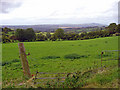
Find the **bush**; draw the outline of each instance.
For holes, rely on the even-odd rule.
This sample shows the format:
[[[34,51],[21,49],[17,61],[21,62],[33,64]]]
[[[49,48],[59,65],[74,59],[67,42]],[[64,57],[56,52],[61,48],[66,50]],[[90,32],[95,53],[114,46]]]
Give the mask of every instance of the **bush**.
[[[65,59],[75,59],[84,58],[82,57],[86,58],[89,56],[84,55],[80,55],[73,53],[74,54],[69,54],[64,56]]]
[[[12,63],[10,62],[2,62],[2,66],[8,65]]]
[[[16,62],[20,62],[20,60],[19,59],[15,59],[11,61],[8,61],[2,62],[2,66],[9,65],[12,63]],[[1,62],[0,64],[1,66]]]
[[[120,33],[115,33],[116,36],[120,36]]]
[[[52,59],[61,58],[58,56],[46,56],[44,57],[40,58],[42,59]]]
[[[20,60],[19,59],[15,59],[10,62],[20,62]]]

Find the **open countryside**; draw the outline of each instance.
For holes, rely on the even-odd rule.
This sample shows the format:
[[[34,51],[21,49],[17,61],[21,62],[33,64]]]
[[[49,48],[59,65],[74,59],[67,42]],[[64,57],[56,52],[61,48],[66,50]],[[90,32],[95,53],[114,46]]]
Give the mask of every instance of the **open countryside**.
[[[3,30],[2,34],[4,38],[1,39],[3,39],[2,50],[2,71],[3,69],[2,76],[2,84],[3,88],[39,88],[37,87],[44,88],[118,88],[118,52],[111,51],[114,50],[118,50],[118,44],[120,29],[120,24],[116,25],[115,23],[111,23],[110,25],[103,30],[94,31],[78,33],[68,32],[64,32],[64,30],[62,29],[57,29],[52,35],[51,32],[47,33],[46,35],[42,33],[38,34],[31,28],[27,29],[18,29],[12,33],[13,31],[6,27],[1,30]],[[33,79],[32,80],[27,77],[23,75],[23,70],[19,53],[18,43],[20,43],[20,42],[24,43],[26,54],[30,54],[27,57],[31,74],[34,79],[36,75],[36,72],[47,73],[53,73],[53,75],[47,74],[49,75],[43,74],[42,78],[43,77],[59,77],[54,74],[55,73],[67,73],[67,75],[63,75],[65,78],[63,82],[59,82],[53,79],[54,80],[49,80],[45,79],[44,82],[40,80],[36,81]],[[103,52],[103,56],[102,58],[104,61],[103,60],[101,64],[101,52]],[[29,37],[31,34],[34,38],[26,38],[25,36]],[[41,82],[43,83],[36,84],[33,82]],[[110,52],[104,52],[104,50],[110,50]],[[24,33],[25,32],[29,32],[24,35],[20,32]],[[15,38],[10,38],[13,34]],[[36,77],[41,77],[39,73]],[[69,73],[72,73],[69,77],[68,76]],[[32,32],[34,33],[29,33]],[[19,36],[22,35],[24,36]]]

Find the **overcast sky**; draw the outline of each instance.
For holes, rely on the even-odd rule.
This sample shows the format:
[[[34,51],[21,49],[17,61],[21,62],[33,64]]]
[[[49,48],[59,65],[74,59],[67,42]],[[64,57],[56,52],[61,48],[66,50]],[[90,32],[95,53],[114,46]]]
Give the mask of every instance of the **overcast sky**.
[[[118,22],[118,4],[119,0],[0,0],[0,24],[3,25],[21,25],[35,24],[33,25],[40,24],[75,24],[92,23],[99,23],[103,24],[116,23]]]

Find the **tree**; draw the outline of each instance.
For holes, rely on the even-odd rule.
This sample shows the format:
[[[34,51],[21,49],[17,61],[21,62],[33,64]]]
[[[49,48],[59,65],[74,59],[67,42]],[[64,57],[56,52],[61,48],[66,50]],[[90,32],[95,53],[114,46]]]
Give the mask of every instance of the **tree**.
[[[120,24],[118,24],[115,30],[117,32],[115,33],[120,33]]]
[[[33,41],[37,38],[36,37],[34,30],[31,28],[29,28],[25,30],[23,29],[17,29],[15,33],[15,37],[16,35],[17,40],[24,42],[25,41]]]
[[[39,41],[43,41],[47,40],[47,37],[41,33],[36,35],[36,40]]]
[[[11,42],[15,42],[17,40],[15,36],[13,35],[11,36],[9,36],[9,37],[11,41]]]
[[[80,38],[84,39],[83,38],[87,35],[87,32],[83,32],[80,34]]]
[[[50,38],[50,40],[55,41],[58,39],[56,37],[54,33]]]
[[[46,35],[47,39],[50,39],[51,35],[50,32],[47,32]]]
[[[15,33],[15,35],[17,39],[17,40],[22,41],[22,42],[26,40],[25,34],[25,30],[23,29],[17,29]]]
[[[7,33],[13,31],[9,28],[6,27],[2,28],[2,32],[6,33],[7,35]]]
[[[4,34],[2,36],[2,41],[3,43],[10,42],[11,42],[10,38]]]
[[[56,30],[54,34],[56,38],[60,39],[58,40],[62,39],[63,35],[64,37],[64,30],[60,28]]]
[[[112,23],[107,27],[109,32],[111,33],[109,34],[114,34],[115,32],[116,27],[117,27],[116,23]]]
[[[25,35],[25,39],[28,41],[33,41],[37,38],[36,37],[34,30],[31,28],[29,28],[25,30],[25,34],[23,35]]]

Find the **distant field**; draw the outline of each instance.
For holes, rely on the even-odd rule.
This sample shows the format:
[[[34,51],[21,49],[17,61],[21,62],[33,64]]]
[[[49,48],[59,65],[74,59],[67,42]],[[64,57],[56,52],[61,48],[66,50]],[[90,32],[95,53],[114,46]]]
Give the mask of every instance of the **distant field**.
[[[88,32],[100,30],[100,28],[82,28],[84,29],[76,30],[78,32],[84,32],[84,31]],[[101,29],[104,30],[104,28]]]
[[[101,38],[85,40],[69,41],[50,41],[32,42],[24,42],[25,50],[26,48],[26,53],[30,52],[30,54],[32,55],[28,56],[28,60],[30,68],[31,73],[35,75],[35,71],[44,72],[50,72],[54,73],[63,72],[75,72],[80,71],[82,72],[88,69],[89,68],[97,68],[101,66],[101,57],[100,59],[101,51],[104,50],[118,50],[118,37],[107,37],[105,38]],[[21,82],[23,82],[23,75],[21,63],[19,58],[19,54],[18,43],[7,43],[2,45],[2,62],[7,64],[2,66],[3,71],[2,73],[3,83],[3,87],[8,87],[10,86],[10,82],[14,83],[16,85]],[[105,62],[102,63],[107,65],[107,67],[108,67],[112,65],[116,68],[110,69],[114,71],[112,72],[113,76],[112,80],[108,81],[108,83],[115,82],[116,84],[117,74],[117,61],[113,60]],[[95,75],[97,76],[93,78],[93,82],[90,78],[88,81],[92,83],[84,87],[91,87],[95,85],[99,85],[97,86],[100,87],[102,87],[102,85],[100,86],[99,83],[102,74]],[[78,55],[79,58],[75,59],[71,58],[72,55]],[[111,84],[106,84],[110,87]],[[96,81],[99,84],[95,84]],[[65,57],[69,56],[68,57],[68,58]],[[110,73],[109,70],[108,73]],[[104,87],[106,86],[104,85],[103,85]],[[15,86],[18,87],[20,86]]]

